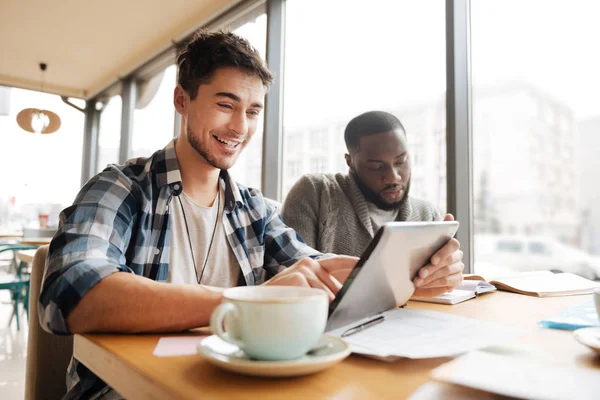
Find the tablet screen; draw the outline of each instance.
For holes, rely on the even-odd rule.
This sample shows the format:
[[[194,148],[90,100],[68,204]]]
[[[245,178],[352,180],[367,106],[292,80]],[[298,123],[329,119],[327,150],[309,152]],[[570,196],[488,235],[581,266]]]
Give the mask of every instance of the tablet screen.
[[[420,268],[427,264],[431,256],[453,237],[460,225],[455,221],[438,221],[434,222],[391,222],[383,226],[374,237],[331,304],[327,326],[327,331],[350,323],[356,320],[372,316],[406,303],[415,290],[412,281]]]

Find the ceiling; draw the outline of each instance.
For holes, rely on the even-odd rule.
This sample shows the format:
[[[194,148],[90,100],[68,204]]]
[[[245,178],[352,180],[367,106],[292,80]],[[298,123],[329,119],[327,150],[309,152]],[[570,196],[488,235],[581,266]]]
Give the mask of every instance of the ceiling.
[[[105,0],[101,1],[61,0],[54,1],[40,0],[0,0],[0,85],[37,90],[41,89],[41,75],[39,63],[44,61],[48,65],[44,79],[44,91],[65,96],[89,99],[141,66],[150,59],[184,38],[196,29],[237,4],[241,0]]]

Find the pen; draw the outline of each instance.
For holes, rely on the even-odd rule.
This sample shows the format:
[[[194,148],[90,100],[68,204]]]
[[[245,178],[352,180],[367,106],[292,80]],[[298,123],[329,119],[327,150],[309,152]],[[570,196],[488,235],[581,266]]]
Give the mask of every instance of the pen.
[[[359,325],[355,327],[349,329],[342,333],[341,337],[346,337],[362,331],[367,328],[375,325],[384,321],[384,316],[382,315]]]

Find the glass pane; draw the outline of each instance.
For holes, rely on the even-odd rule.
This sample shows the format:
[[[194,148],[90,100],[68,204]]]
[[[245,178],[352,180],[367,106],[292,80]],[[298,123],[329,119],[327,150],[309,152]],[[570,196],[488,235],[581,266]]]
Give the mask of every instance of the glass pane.
[[[173,103],[173,92],[176,85],[176,65],[171,65],[165,69],[163,74],[151,79],[146,83],[139,85],[138,90],[138,104],[134,113],[134,122],[133,127],[130,157],[145,157],[149,156],[159,149],[163,148],[174,137],[174,119],[175,113]]]
[[[65,104],[58,96],[20,89],[11,89],[8,115],[0,115],[0,200],[0,231],[19,231],[24,227],[39,227],[39,214],[48,214],[48,225],[52,227],[57,226],[59,211],[71,204],[80,187],[84,123],[84,114]],[[61,127],[56,133],[42,135],[26,132],[17,125],[16,116],[23,108],[35,108],[46,109],[57,114],[61,120]]]
[[[474,158],[473,174],[476,272],[489,275],[531,270],[548,270],[570,272],[593,278],[600,276],[600,190],[597,183],[600,172],[600,163],[597,152],[600,147],[600,110],[598,99],[600,88],[600,59],[595,51],[600,33],[597,17],[600,13],[600,3],[580,0],[536,1],[511,0],[499,2],[476,0],[472,2],[472,38]],[[518,241],[524,252],[516,258],[507,258],[499,252],[499,243],[504,240]]]
[[[230,172],[236,181],[241,183],[246,186],[255,188],[262,189],[261,179],[262,167],[262,152],[264,121],[264,111],[260,117],[257,129],[253,137],[241,154],[237,162],[230,170]],[[266,14],[262,14],[253,21],[248,22],[233,31],[235,33],[247,39],[259,52],[264,59],[266,55],[266,29],[267,19]]]
[[[120,94],[111,98],[101,112],[98,142],[98,151],[97,172],[101,171],[109,164],[114,163],[119,164],[120,137],[122,106],[122,99]]]
[[[377,0],[361,3],[333,0],[324,2],[316,0],[287,0],[283,164],[283,190],[284,196],[302,174],[317,172],[347,172],[344,156],[346,150],[343,134],[346,124],[354,117],[366,111],[381,110],[390,112],[399,118],[406,129],[412,168],[411,195],[431,201],[442,212],[446,210],[445,121],[445,30],[444,1]]]

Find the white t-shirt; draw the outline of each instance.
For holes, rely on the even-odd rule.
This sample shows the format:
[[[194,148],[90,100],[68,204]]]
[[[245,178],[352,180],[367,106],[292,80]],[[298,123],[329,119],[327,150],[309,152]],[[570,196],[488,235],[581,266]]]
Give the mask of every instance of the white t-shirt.
[[[391,210],[389,211],[381,209],[371,202],[367,202],[368,209],[371,219],[373,226],[373,231],[377,232],[381,226],[383,226],[385,223],[395,221],[399,212],[399,209]]]
[[[228,242],[223,224],[224,194],[220,191],[212,206],[206,207],[194,203],[184,192],[179,197],[173,197],[170,206],[170,261],[167,282],[182,284],[197,284],[197,277],[201,279],[201,284],[219,287],[233,287],[237,285],[240,272],[240,266]],[[209,260],[201,273],[210,246]],[[195,259],[197,275],[194,271],[193,259]],[[189,241],[186,227],[186,219],[189,232]],[[190,247],[190,241],[193,248],[193,258]]]

